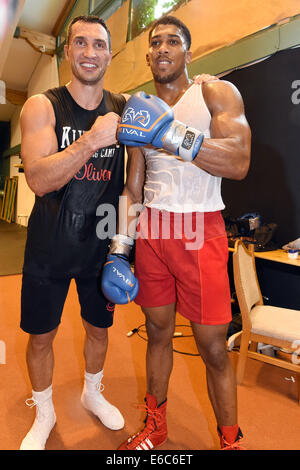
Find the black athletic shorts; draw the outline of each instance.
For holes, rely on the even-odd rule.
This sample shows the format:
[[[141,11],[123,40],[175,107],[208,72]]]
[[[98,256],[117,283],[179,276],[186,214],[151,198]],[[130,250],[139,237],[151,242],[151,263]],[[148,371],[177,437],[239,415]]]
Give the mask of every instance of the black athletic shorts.
[[[70,278],[57,279],[34,276],[24,272],[22,282],[21,305],[21,329],[30,334],[43,334],[51,331],[59,325],[63,309],[71,280]],[[75,278],[81,311],[82,318],[95,327],[105,328],[109,327],[113,324],[114,304],[110,303],[103,295],[101,289],[100,277],[94,277],[92,278]]]

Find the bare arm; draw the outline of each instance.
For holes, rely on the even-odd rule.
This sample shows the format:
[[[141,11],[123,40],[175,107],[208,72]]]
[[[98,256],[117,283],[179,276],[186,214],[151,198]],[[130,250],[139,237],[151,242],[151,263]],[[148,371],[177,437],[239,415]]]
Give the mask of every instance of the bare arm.
[[[251,140],[251,132],[244,113],[244,107],[242,99],[237,89],[231,83],[224,81],[215,81],[203,84],[203,95],[212,116],[210,131],[211,133],[211,138],[205,139],[193,163],[202,169],[214,175],[232,179],[240,180],[244,178],[248,171],[250,162]]]
[[[53,109],[49,100],[43,95],[35,95],[27,100],[22,110],[20,121],[22,138],[21,147],[21,154],[27,183],[34,193],[40,196],[59,189],[69,182],[72,178],[98,149],[116,143],[116,130],[120,118],[117,114],[111,113],[98,117],[91,129],[83,134],[79,139],[62,151],[58,153],[58,144],[55,132],[55,118]]]
[[[136,219],[137,215],[135,210],[132,210],[135,204],[141,205],[143,202],[143,191],[145,176],[145,162],[143,154],[139,147],[127,147],[128,158],[127,165],[127,173],[126,182],[122,193],[122,197],[126,197],[126,203],[119,212],[119,233],[133,237],[136,233],[128,233],[128,228],[133,228],[136,224]]]

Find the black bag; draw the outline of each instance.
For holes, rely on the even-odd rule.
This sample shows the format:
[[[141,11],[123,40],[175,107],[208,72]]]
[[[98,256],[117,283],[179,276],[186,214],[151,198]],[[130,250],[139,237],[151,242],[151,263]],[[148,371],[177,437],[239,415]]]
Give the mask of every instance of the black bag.
[[[237,218],[233,218],[227,215],[223,215],[224,218],[229,247],[233,248],[237,239],[242,240],[246,247],[250,244],[254,245],[254,251],[270,251],[278,249],[279,245],[274,242],[274,235],[278,226],[278,225],[274,223],[262,224],[260,214],[253,212],[255,213],[249,213]]]
[[[254,250],[259,252],[260,251],[270,251],[278,249],[278,245],[274,242],[273,237],[274,239],[274,234],[278,226],[274,223],[268,223],[270,224],[265,224],[255,230],[254,235],[255,245]]]

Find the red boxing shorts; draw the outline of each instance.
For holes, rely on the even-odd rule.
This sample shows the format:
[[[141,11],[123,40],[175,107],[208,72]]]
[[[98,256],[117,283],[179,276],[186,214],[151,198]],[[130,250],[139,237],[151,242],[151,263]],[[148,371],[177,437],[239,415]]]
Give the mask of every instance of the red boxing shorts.
[[[224,221],[220,212],[179,214],[155,209],[145,208],[140,216],[137,231],[135,258],[135,274],[139,281],[139,292],[135,300],[137,304],[146,308],[162,306],[177,302],[176,310],[183,316],[196,323],[207,325],[227,324],[232,320],[230,290],[227,267],[228,257],[228,245]]]

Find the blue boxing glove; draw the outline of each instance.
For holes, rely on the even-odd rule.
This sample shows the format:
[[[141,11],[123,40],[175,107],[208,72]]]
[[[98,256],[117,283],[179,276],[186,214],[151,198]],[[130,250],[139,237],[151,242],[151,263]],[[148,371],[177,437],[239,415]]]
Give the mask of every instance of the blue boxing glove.
[[[112,240],[112,241],[107,259],[103,269],[101,286],[104,296],[111,302],[117,304],[126,304],[132,301],[137,295],[139,288],[138,280],[135,277],[131,270],[130,264],[128,260],[131,247],[133,244],[133,240],[129,237],[117,235]]]
[[[129,146],[144,146],[150,144],[155,147],[164,149],[169,152],[181,157],[183,160],[192,161],[196,156],[203,142],[204,136],[199,130],[190,127],[174,119],[174,114],[169,105],[159,98],[153,95],[148,95],[143,92],[138,92],[129,99],[126,104],[122,115],[118,133],[118,140],[122,143]]]

